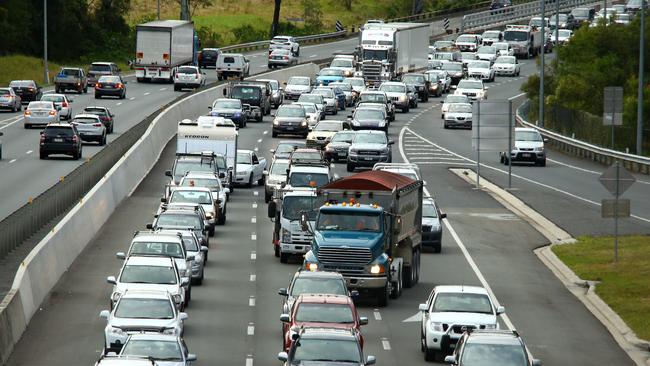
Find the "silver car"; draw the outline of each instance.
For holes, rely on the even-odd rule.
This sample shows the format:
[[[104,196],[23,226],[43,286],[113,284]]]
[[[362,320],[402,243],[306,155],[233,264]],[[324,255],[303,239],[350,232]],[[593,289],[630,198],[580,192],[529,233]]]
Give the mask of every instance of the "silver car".
[[[268,55],[268,68],[275,68],[279,66],[290,66],[294,65],[298,63],[298,59],[290,50],[286,49],[275,49]]]
[[[49,101],[53,102],[56,107],[60,107],[59,115],[61,120],[69,120],[72,116],[72,109],[70,104],[74,101],[64,94],[46,94],[41,97],[40,101]]]
[[[56,107],[52,101],[34,101],[29,103],[24,112],[24,126],[26,129],[35,126],[45,126],[50,123],[54,123],[59,122],[59,111],[60,107]]]
[[[203,284],[205,265],[208,260],[208,247],[201,244],[200,240],[192,230],[185,230],[177,229],[179,230],[172,230],[181,234],[186,252],[188,257],[193,255],[194,259],[191,265],[191,280],[192,284],[201,285]],[[161,232],[166,232],[165,230],[161,230]]]
[[[16,94],[12,88],[0,88],[0,109],[8,109],[12,112],[21,111],[22,109],[22,100],[20,96]]]
[[[280,86],[279,80],[269,79],[255,79],[258,81],[264,81],[268,82],[271,86],[271,102],[276,110],[284,101],[284,94],[283,90]]]
[[[120,356],[141,356],[149,358],[154,365],[165,366],[189,366],[192,362],[197,360],[197,356],[188,352],[187,346],[182,338],[175,335],[153,334],[135,334],[131,335],[122,349]]]
[[[74,117],[70,123],[76,126],[82,140],[82,141],[97,142],[101,146],[106,145],[107,135],[107,130],[105,126],[102,122],[99,116],[92,114],[79,114]]]
[[[297,102],[292,104],[297,104],[303,106],[307,115],[308,119],[309,130],[311,131],[316,124],[321,120],[322,115],[321,111],[315,103],[303,102]]]
[[[286,159],[274,159],[269,170],[265,172],[266,179],[265,180],[265,203],[269,203],[271,200],[276,190],[280,188],[282,183],[287,181],[287,170],[290,164],[290,160]]]
[[[183,332],[184,322],[188,317],[186,313],[178,311],[173,299],[166,291],[130,290],[125,292],[117,302],[112,311],[104,310],[100,311],[100,317],[107,320],[107,324],[104,330],[105,338],[105,352],[119,352],[128,339],[129,335],[147,331],[154,331],[165,334],[182,336]]]
[[[186,173],[179,183],[179,187],[196,187],[209,188],[212,192],[213,199],[217,200],[216,204],[219,211],[216,220],[216,224],[221,225],[225,224],[227,209],[227,198],[230,193],[230,188],[224,187],[217,175],[207,172],[193,172],[191,171]]]

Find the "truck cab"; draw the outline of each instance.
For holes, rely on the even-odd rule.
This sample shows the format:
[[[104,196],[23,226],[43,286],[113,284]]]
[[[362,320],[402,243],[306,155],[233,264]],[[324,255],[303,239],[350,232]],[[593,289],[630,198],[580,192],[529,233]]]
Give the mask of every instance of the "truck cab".
[[[276,194],[273,200],[269,202],[268,211],[268,215],[275,223],[273,237],[273,243],[275,256],[280,258],[280,263],[287,263],[291,255],[301,255],[305,253],[310,249],[313,236],[308,230],[303,230],[300,223],[301,214],[305,213],[308,221],[313,225],[316,214],[316,190],[312,188],[306,188],[284,188],[276,191]]]

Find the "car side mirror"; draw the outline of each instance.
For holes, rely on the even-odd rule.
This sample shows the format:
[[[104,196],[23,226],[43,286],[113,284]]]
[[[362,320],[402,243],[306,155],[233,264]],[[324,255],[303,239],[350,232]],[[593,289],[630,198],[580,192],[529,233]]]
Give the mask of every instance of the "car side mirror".
[[[444,103],[444,100],[440,100],[440,103]]]
[[[368,318],[366,317],[360,317],[359,320],[359,324],[362,325],[367,325],[368,323]]]
[[[74,101],[74,99],[70,98],[68,98],[68,102],[71,103],[75,102]]]
[[[224,88],[222,91],[223,96],[227,96],[227,90]]]
[[[375,356],[371,355],[367,356],[367,357],[365,365],[367,366],[376,364],[376,360]]]
[[[226,177],[225,173],[224,172],[220,172],[219,174],[219,178],[222,179]]]
[[[288,296],[288,293],[287,288],[281,288],[278,290],[278,294],[282,296]]]
[[[116,254],[116,258],[122,260],[126,259],[126,256],[124,252],[117,252]]]
[[[164,174],[166,175],[164,176],[172,177],[172,173],[171,170],[166,170]]]
[[[445,213],[441,213],[440,216],[441,219],[445,219],[447,218],[447,214]]]
[[[108,319],[110,315],[110,311],[108,310],[102,310],[99,315],[101,317],[99,318]]]
[[[456,364],[456,357],[453,355],[449,355],[445,357],[444,362],[450,364]]]
[[[389,145],[393,145],[394,144],[394,140],[389,140],[387,144]]]
[[[290,315],[288,314],[281,314],[280,319],[281,322],[285,323],[289,323],[291,321],[290,319]]]
[[[541,360],[537,359],[532,359],[531,364],[531,366],[542,366],[542,364]]]
[[[428,305],[425,303],[421,303],[423,304],[419,304],[419,310],[424,312],[428,311]]]
[[[190,281],[189,278],[185,277],[183,277],[180,282],[181,287],[182,286],[186,286],[189,285]]]
[[[543,138],[543,142],[547,143],[547,142],[551,141],[547,138]]]
[[[186,360],[189,361],[196,361],[197,359],[197,355],[193,354],[188,354]]]
[[[267,170],[263,170],[263,174],[264,176],[268,176],[268,171]]]
[[[147,223],[146,226],[147,229],[152,230],[153,228],[153,224],[151,223]]]
[[[165,197],[161,197],[160,202],[163,203],[167,203],[167,199]]]
[[[204,253],[207,252],[208,252],[209,248],[206,246],[201,246],[200,249],[200,251]]]
[[[352,119],[353,117],[353,115],[348,115],[347,117],[348,119]]]
[[[277,356],[278,359],[283,362],[287,362],[288,358],[288,353],[286,352],[279,352]]]
[[[106,280],[107,282],[107,283],[111,284],[116,285],[117,281],[116,283],[116,278],[113,276],[108,276]]]
[[[358,297],[359,295],[359,291],[357,290],[351,290],[350,292],[350,296],[353,297]]]
[[[179,319],[182,321],[184,321],[188,319],[189,318],[187,313],[183,312],[182,312],[180,313],[179,314]]]
[[[0,134],[0,136],[3,136],[4,135],[1,131]]]
[[[270,201],[267,208],[267,216],[270,218],[274,218],[276,214],[277,210],[277,206],[275,201]]]
[[[231,191],[230,192],[230,188],[226,188],[228,187],[224,188],[223,187],[224,194],[229,195]]]
[[[505,308],[502,306],[498,306],[496,310],[496,314],[499,315],[504,314],[505,312]]]

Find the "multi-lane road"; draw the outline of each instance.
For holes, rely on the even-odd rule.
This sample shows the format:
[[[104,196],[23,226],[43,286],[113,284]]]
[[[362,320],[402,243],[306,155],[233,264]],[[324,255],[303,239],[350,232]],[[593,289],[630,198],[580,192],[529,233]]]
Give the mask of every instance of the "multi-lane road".
[[[419,349],[418,306],[435,284],[488,285],[508,313],[501,320],[502,327],[517,327],[534,356],[543,360],[545,365],[633,365],[631,361],[605,329],[535,256],[531,250],[548,242],[529,225],[505,209],[484,192],[475,190],[447,170],[451,167],[466,167],[474,159],[468,131],[443,130],[437,97],[406,114],[399,114],[389,130],[390,138],[396,140],[395,161],[409,160],[420,165],[428,189],[449,217],[445,225],[442,253],[423,255],[421,283],[383,309],[361,302],[361,314],[370,318],[370,324],[364,328],[367,354],[376,355],[381,365],[426,364]],[[230,198],[228,225],[219,228],[212,246],[204,284],[194,289],[185,336],[191,352],[199,355],[198,365],[229,364],[246,366],[279,364],[275,357],[281,346],[280,299],[275,289],[286,286],[301,260],[283,266],[273,255],[271,242],[272,224],[267,220],[262,187],[255,186],[251,189],[237,189]],[[111,288],[105,281],[106,275],[115,275],[122,264],[113,254],[127,248],[134,230],[143,229],[155,211],[166,179],[162,173],[172,165],[175,143],[172,139],[156,165],[130,198],[123,203],[62,279],[34,317],[8,363],[12,365],[50,365],[54,359],[60,364],[90,365],[98,358],[102,348],[104,321],[98,317],[99,311],[107,307]],[[573,223],[600,210],[587,200],[597,202],[599,193],[595,173],[604,168],[551,152],[546,168],[514,166],[514,193],[572,233],[591,232],[588,224]],[[278,140],[270,137],[270,121],[267,117],[262,123],[252,123],[240,131],[239,147],[256,149],[267,158]],[[505,99],[517,94],[522,78],[499,78],[491,85],[489,99]],[[496,156],[487,155],[482,173],[489,179],[503,185],[505,176]],[[347,45],[347,41],[329,45],[329,49],[303,53],[305,57],[327,55]],[[644,183],[633,186],[628,194],[641,196],[650,189]],[[522,76],[535,72],[533,60],[523,62]],[[630,224],[648,230],[646,221],[630,218]],[[637,216],[648,219],[647,212],[638,207]],[[346,176],[344,166],[336,165],[336,173]],[[590,225],[603,226],[592,218]],[[570,207],[581,209],[579,216]]]

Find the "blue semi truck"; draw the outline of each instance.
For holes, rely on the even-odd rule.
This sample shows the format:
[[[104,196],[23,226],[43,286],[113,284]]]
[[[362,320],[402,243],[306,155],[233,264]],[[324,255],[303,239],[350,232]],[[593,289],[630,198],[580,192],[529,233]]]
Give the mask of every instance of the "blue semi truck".
[[[367,171],[340,179],[318,189],[319,208],[315,223],[310,225],[305,213],[300,224],[314,232],[311,249],[305,256],[304,267],[308,270],[338,271],[344,276],[350,289],[357,290],[360,294],[375,298],[378,306],[387,306],[388,297],[399,298],[404,287],[411,287],[419,281],[421,246],[421,226],[423,183],[398,174],[385,171]]]

